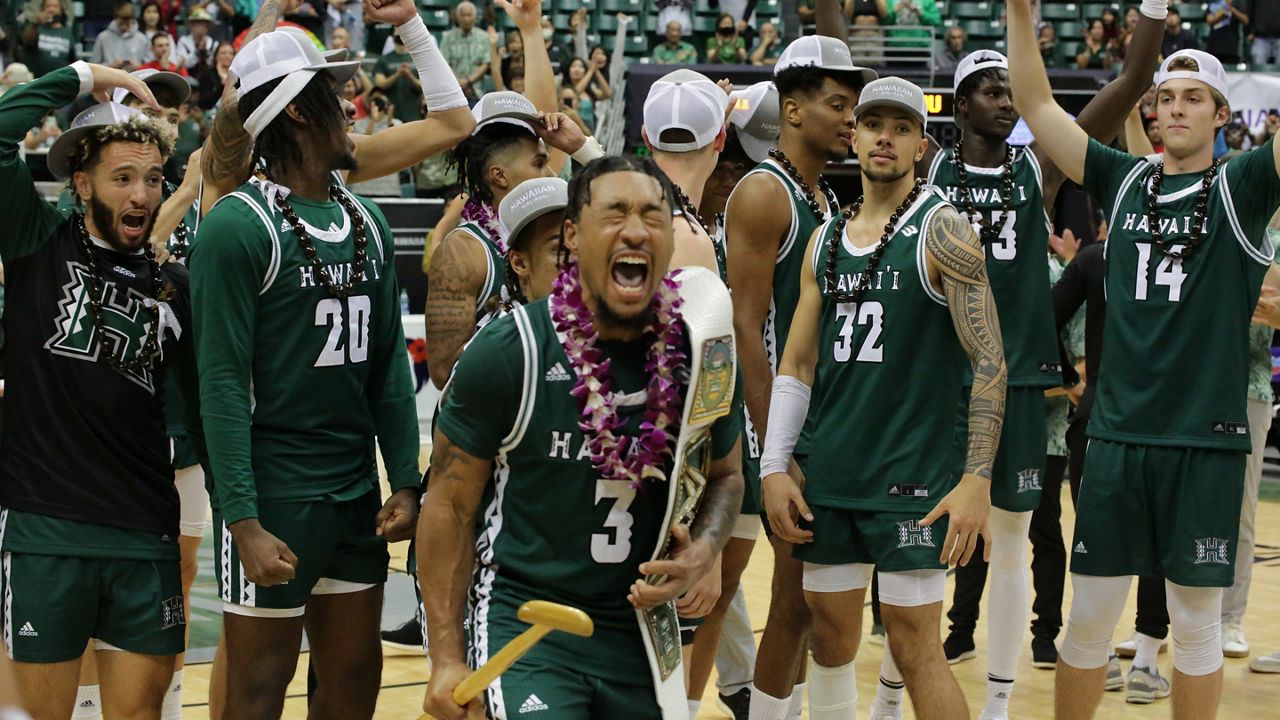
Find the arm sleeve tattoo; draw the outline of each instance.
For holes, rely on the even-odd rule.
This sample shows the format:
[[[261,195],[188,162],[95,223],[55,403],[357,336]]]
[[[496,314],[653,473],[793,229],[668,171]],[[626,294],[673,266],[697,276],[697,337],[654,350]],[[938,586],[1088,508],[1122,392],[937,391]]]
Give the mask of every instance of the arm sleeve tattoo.
[[[1002,428],[1006,397],[1007,372],[997,311],[988,281],[983,248],[969,223],[951,208],[936,212],[926,231],[926,247],[939,269],[947,303],[957,335],[972,363],[973,381],[969,407],[967,457],[964,473],[990,478]]]

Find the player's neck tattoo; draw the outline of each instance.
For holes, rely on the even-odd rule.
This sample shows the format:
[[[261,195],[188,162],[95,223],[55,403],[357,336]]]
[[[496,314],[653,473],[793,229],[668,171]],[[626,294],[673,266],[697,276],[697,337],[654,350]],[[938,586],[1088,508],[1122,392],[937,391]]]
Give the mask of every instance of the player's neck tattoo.
[[[1165,257],[1178,260],[1187,260],[1203,238],[1207,220],[1207,204],[1209,195],[1220,166],[1220,159],[1214,159],[1202,178],[1202,185],[1197,195],[1192,221],[1190,236],[1184,241],[1177,243],[1182,247],[1171,246],[1165,240],[1157,222],[1157,200],[1163,180],[1164,166],[1163,160],[1157,164],[1151,179],[1147,194],[1147,216],[1149,229],[1153,243]]]
[[[790,159],[779,148],[771,148],[768,156],[778,162],[786,173],[800,188],[808,205],[815,216],[819,218],[823,217],[823,212],[814,192],[805,181]],[[828,207],[834,212],[838,206],[838,202],[824,177],[820,176],[818,182],[819,189],[828,201]]]
[[[152,298],[157,302],[149,303],[147,309],[151,317],[146,337],[132,359],[124,360],[124,353],[129,342],[119,342],[118,353],[108,345],[103,309],[105,289],[96,251],[85,224],[85,217],[82,211],[76,214],[76,229],[84,247],[88,266],[89,291],[86,295],[96,337],[98,341],[102,356],[111,367],[124,372],[131,373],[153,369],[162,355],[160,333],[162,324],[160,302],[167,300],[172,290],[166,287],[149,241],[143,240],[143,251],[148,263],[152,288]]]
[[[339,187],[331,184],[329,188],[329,197],[342,206],[352,220],[355,250],[351,272],[347,280],[341,283],[335,283],[323,261],[319,259],[315,247],[314,240],[285,197],[277,194],[277,203],[282,214],[293,230],[305,256],[315,271],[315,275],[326,290],[332,295],[339,298],[346,298],[363,282],[367,255],[367,236],[363,218],[354,201]]]
[[[603,479],[627,481],[637,489],[648,479],[666,481],[666,464],[674,455],[674,447],[682,414],[683,390],[688,381],[684,330],[679,311],[681,300],[676,272],[664,279],[653,301],[653,321],[645,330],[645,337],[653,340],[646,354],[645,369],[648,373],[644,418],[639,435],[634,437],[615,434],[626,423],[618,414],[619,396],[611,390],[612,378],[609,362],[596,347],[600,336],[593,326],[592,313],[583,299],[578,264],[573,262],[556,279],[549,299],[553,322],[577,381],[571,393],[576,399],[580,415],[579,424],[590,452],[593,466]]]
[[[894,235],[897,223],[902,215],[914,204],[925,186],[925,180],[917,178],[911,191],[890,217],[862,275],[863,280],[854,284],[850,291],[842,293],[837,290],[836,273],[835,269],[839,248],[848,222],[859,213],[863,202],[862,197],[851,207],[841,213],[835,221],[834,232],[828,242],[827,259],[824,275],[825,290],[828,297],[837,303],[857,303],[877,269],[886,247]]]
[[[1006,155],[1002,168],[1001,211],[998,219],[989,218],[981,214],[976,208],[965,162],[962,157],[964,142],[962,137],[957,143],[953,157],[960,186],[959,197],[971,222],[976,220],[979,225],[979,238],[984,245],[992,243],[999,235],[1009,215],[1010,207],[1010,199],[1013,193],[1013,174],[1014,150],[1012,146],[1007,145]]]

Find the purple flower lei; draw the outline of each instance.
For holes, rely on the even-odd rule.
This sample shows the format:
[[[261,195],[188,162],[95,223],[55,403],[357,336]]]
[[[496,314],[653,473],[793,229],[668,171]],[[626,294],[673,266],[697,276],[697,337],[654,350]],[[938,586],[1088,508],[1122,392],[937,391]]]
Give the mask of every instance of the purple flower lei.
[[[596,347],[599,337],[593,326],[592,316],[582,297],[578,265],[574,263],[564,270],[554,283],[549,303],[555,328],[562,334],[564,351],[577,376],[577,382],[571,393],[577,400],[580,413],[579,427],[585,434],[593,465],[603,479],[627,480],[638,489],[646,479],[666,481],[665,464],[674,454],[675,434],[669,430],[680,423],[682,414],[685,361],[684,330],[678,311],[682,301],[678,294],[680,285],[674,273],[663,280],[654,300],[655,321],[644,330],[655,338],[646,355],[645,370],[649,375],[643,423],[637,437],[614,434],[625,424],[617,411],[617,395],[612,392],[611,362]]]
[[[497,214],[492,207],[470,197],[463,206],[462,217],[464,221],[474,222],[484,228],[497,245],[500,254],[506,254],[506,248]]]

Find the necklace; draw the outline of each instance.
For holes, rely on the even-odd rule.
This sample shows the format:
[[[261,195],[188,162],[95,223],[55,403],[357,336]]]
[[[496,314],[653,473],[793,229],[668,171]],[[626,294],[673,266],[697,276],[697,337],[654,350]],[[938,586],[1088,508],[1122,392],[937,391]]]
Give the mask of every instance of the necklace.
[[[185,258],[189,249],[189,237],[190,233],[189,229],[184,222],[180,222],[174,230],[172,234],[170,245],[170,252],[174,260],[181,260]]]
[[[778,162],[787,174],[800,188],[808,205],[816,217],[823,217],[822,209],[814,193],[787,156],[778,148],[769,149],[769,157]],[[820,176],[818,183],[819,189],[827,200],[829,209],[834,213],[839,206],[836,197],[824,178]]]
[[[491,206],[473,199],[468,199],[463,208],[462,218],[467,221],[476,223],[482,227],[496,245],[500,255],[505,255],[507,251],[503,238],[498,216]]]
[[[666,481],[665,465],[674,454],[674,445],[682,415],[683,389],[688,383],[684,330],[680,317],[679,283],[674,273],[665,278],[653,301],[654,321],[646,328],[644,337],[653,339],[646,355],[645,370],[648,374],[644,418],[637,436],[620,436],[615,432],[626,424],[618,413],[619,396],[612,391],[611,363],[597,347],[599,336],[593,326],[591,312],[583,300],[577,263],[567,266],[555,281],[549,302],[554,325],[561,337],[562,347],[578,379],[571,393],[576,400],[580,414],[579,427],[584,433],[592,464],[602,479],[625,480],[638,489],[646,479]]]
[[[348,281],[338,283],[334,281],[324,263],[319,258],[314,245],[314,240],[286,199],[281,195],[277,197],[280,211],[291,226],[307,259],[315,271],[315,275],[330,294],[339,298],[346,298],[364,281],[364,270],[367,259],[367,240],[363,217],[356,207],[354,201],[336,185],[330,185],[329,196],[346,210],[353,224],[355,252]]]
[[[676,197],[676,201],[681,205],[683,216],[691,223],[695,220],[705,233],[708,226],[692,203],[689,198],[679,186],[672,184]]]
[[[103,310],[105,298],[105,288],[95,249],[85,224],[84,213],[76,213],[77,230],[85,250],[89,272],[89,291],[86,297],[95,332],[108,365],[120,371],[135,373],[145,369],[153,369],[161,354],[159,337],[161,322],[159,302],[165,294],[165,284],[149,242],[143,242],[143,251],[149,267],[154,302],[148,308],[151,318],[144,341],[132,359],[126,361],[123,356],[127,341],[120,346],[119,355],[109,351],[106,345],[107,336]]]
[[[1207,220],[1207,201],[1220,166],[1220,160],[1214,159],[1202,178],[1202,186],[1197,195],[1192,221],[1192,226],[1189,238],[1184,242],[1179,244],[1183,246],[1181,250],[1175,250],[1166,243],[1157,221],[1157,199],[1163,179],[1164,162],[1158,163],[1152,176],[1147,198],[1147,214],[1148,224],[1153,243],[1165,257],[1178,260],[1187,260],[1203,238]]]
[[[862,197],[851,207],[840,214],[836,221],[833,234],[828,243],[828,256],[824,276],[826,294],[838,303],[858,303],[878,266],[887,245],[893,236],[899,219],[914,203],[925,186],[924,179],[917,179],[911,191],[890,217],[884,228],[881,238],[869,258],[866,267],[862,273],[862,280],[856,282],[851,291],[844,293],[838,293],[835,269],[839,245],[842,240],[847,223],[859,213],[863,202]]]
[[[975,219],[979,225],[979,235],[981,242],[985,245],[991,244],[1000,234],[1009,214],[1011,197],[1013,192],[1013,173],[1014,151],[1012,146],[1007,146],[1006,156],[1002,169],[1001,209],[999,217],[999,225],[981,214],[976,208],[966,166],[962,158],[963,138],[957,144],[953,157],[962,191],[960,195],[966,213],[971,220]]]

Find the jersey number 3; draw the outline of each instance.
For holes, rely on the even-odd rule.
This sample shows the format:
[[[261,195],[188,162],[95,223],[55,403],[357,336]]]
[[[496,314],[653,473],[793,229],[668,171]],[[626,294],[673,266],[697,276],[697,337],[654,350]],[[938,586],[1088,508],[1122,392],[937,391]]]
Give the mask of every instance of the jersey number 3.
[[[632,531],[634,520],[628,509],[636,497],[636,489],[626,480],[601,480],[596,481],[595,496],[597,506],[604,499],[612,502],[604,522],[604,532],[593,533],[591,537],[591,553],[594,561],[603,564],[613,564],[625,562],[630,555]]]
[[[356,363],[366,362],[368,356],[369,330],[371,315],[371,304],[369,296],[359,295],[346,298],[345,313],[342,300],[335,298],[326,298],[318,302],[315,309],[315,326],[327,327],[329,331],[324,347],[314,363],[314,367],[326,367],[343,365],[347,362]],[[348,340],[345,348],[341,347],[345,327]]]
[[[836,362],[845,363],[852,358],[859,362],[883,362],[883,347],[879,342],[883,327],[883,305],[876,301],[865,301],[855,305],[851,303],[839,303],[836,307],[837,320],[840,324],[834,347],[834,358]],[[855,358],[852,356],[854,328],[854,324],[869,327]]]

